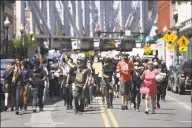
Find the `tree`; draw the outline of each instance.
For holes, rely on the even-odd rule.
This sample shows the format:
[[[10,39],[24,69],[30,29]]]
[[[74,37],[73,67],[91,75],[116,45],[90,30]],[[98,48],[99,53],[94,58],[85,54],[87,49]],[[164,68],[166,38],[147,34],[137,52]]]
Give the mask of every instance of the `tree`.
[[[58,23],[56,23],[56,33],[58,36],[62,36],[63,35],[61,29],[59,27]]]
[[[28,49],[33,43],[35,40],[32,40],[30,35],[26,34],[25,33],[22,37],[23,39],[24,37],[24,45],[22,45],[22,43],[21,38],[19,39],[14,39],[13,41],[13,45],[15,53],[13,53],[19,55],[23,57],[27,55]]]

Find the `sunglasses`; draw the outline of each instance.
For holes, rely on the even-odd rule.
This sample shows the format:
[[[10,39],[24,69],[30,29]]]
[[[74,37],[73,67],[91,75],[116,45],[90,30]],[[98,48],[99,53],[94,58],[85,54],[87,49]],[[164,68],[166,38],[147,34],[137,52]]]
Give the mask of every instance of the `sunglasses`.
[[[134,66],[140,66],[138,64],[134,64]]]

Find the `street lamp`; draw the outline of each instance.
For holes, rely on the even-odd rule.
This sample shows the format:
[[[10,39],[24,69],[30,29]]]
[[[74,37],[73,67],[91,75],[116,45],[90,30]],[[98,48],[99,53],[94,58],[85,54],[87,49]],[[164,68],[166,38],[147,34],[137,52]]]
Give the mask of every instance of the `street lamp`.
[[[6,29],[6,59],[8,56],[8,30],[10,23],[9,18],[7,16],[5,22],[4,20],[4,25]]]
[[[179,65],[179,47],[177,43],[176,44],[176,58],[177,62],[176,60],[177,63],[175,64]],[[175,26],[175,28],[177,32],[178,40],[180,35],[179,31],[181,27],[182,26],[178,23],[176,23]]]
[[[21,24],[19,29],[21,34],[21,44],[22,56],[24,56],[25,55],[24,50],[25,52],[24,43],[24,28],[22,24]]]
[[[19,29],[21,33],[21,37],[22,45],[24,46],[23,36],[24,30],[24,28],[22,24],[20,25],[20,29]]]

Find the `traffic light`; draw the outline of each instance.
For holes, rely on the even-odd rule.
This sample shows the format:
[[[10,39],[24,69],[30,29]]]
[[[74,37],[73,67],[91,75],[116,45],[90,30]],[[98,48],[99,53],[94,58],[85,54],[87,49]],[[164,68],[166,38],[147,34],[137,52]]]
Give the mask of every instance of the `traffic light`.
[[[123,36],[124,33],[124,29],[121,28],[120,31],[120,36]]]
[[[102,36],[101,35],[101,28],[99,27],[98,26],[97,31],[98,37]]]

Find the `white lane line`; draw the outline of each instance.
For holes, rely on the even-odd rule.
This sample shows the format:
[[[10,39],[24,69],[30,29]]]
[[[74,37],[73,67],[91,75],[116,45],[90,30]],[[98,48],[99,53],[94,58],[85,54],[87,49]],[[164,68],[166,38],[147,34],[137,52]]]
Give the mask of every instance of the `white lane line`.
[[[191,111],[191,106],[186,105],[186,104],[180,101],[175,98],[174,98],[171,96],[167,95],[167,97],[175,101],[179,104],[186,108],[187,109]]]
[[[191,123],[192,121],[179,121],[177,122],[186,123]]]

